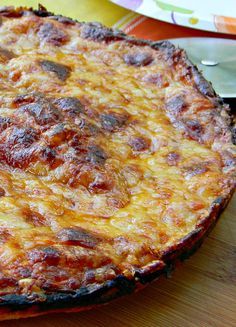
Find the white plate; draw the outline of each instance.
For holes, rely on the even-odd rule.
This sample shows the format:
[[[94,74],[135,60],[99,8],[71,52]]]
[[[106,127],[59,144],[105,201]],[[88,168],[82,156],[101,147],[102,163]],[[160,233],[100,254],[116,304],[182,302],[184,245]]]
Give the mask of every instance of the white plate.
[[[114,3],[143,15],[164,21],[184,26],[210,31],[227,33],[232,34],[236,34],[236,0],[191,0],[193,1],[185,0],[166,0],[162,1],[156,0],[109,0]]]

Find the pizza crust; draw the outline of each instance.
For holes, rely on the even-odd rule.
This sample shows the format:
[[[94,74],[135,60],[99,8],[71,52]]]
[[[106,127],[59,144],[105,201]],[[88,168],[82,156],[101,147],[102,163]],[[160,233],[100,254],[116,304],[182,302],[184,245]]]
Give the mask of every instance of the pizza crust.
[[[162,260],[152,262],[146,266],[133,272],[133,275],[129,276],[120,275],[115,279],[105,283],[96,288],[85,288],[74,293],[69,294],[55,292],[51,294],[42,302],[29,301],[25,296],[10,295],[1,305],[0,314],[1,312],[1,320],[25,318],[52,313],[65,312],[78,312],[91,309],[100,305],[105,304],[116,298],[127,295],[133,292],[141,289],[149,283],[160,278],[163,275],[167,277],[174,268],[178,260],[183,261],[189,258],[201,245],[204,239],[213,228],[220,214],[224,209],[231,197],[227,199],[219,199],[212,204],[212,209],[210,214],[197,228],[178,243],[165,251],[162,256]]]
[[[73,290],[71,289],[41,292],[37,284],[31,295],[27,283],[27,278],[21,282],[23,286],[23,293],[11,293],[0,296],[0,307],[1,319],[10,319],[33,316],[51,312],[84,310],[109,301],[117,297],[129,294],[162,275],[167,275],[177,260],[183,260],[190,256],[200,245],[216,222],[221,212],[227,204],[235,188],[235,166],[232,153],[233,146],[230,139],[232,127],[228,113],[229,109],[215,93],[212,87],[192,64],[182,50],[177,49],[170,43],[165,41],[155,42],[135,39],[127,36],[121,32],[108,29],[99,24],[92,23],[84,24],[79,23],[82,38],[94,42],[114,42],[125,41],[129,44],[142,48],[149,47],[146,53],[124,55],[124,60],[127,65],[138,67],[148,66],[152,62],[151,51],[160,51],[161,60],[165,60],[176,73],[178,79],[193,87],[201,97],[201,101],[196,104],[196,108],[207,108],[211,106],[215,106],[213,120],[220,131],[218,135],[209,130],[203,132],[200,122],[205,120],[206,116],[198,114],[200,123],[193,120],[186,111],[189,102],[195,100],[190,94],[175,93],[175,89],[170,89],[166,99],[166,114],[174,128],[188,138],[207,147],[212,146],[214,151],[221,154],[227,176],[232,176],[227,179],[221,195],[213,201],[209,208],[208,214],[195,225],[193,230],[173,244],[167,245],[164,250],[160,249],[156,258],[150,257],[148,263],[128,266],[105,281],[88,284]],[[73,113],[71,110],[72,102],[65,102],[61,97],[50,104],[40,95],[33,95],[33,100],[28,96],[15,99],[15,105],[27,114],[35,109],[34,100],[41,110],[46,110],[47,116],[45,121],[40,117],[33,115],[34,119],[38,119],[37,123],[41,126],[47,123],[49,118],[53,121],[57,116],[58,108],[67,114],[72,115],[83,112],[84,108],[78,103],[73,103]],[[57,238],[65,245],[80,245],[88,251],[94,251],[103,239],[99,233],[89,231],[77,226],[76,230],[71,230],[66,227],[57,232]],[[126,206],[127,198],[123,180],[113,167],[111,176],[115,176],[113,185],[118,186],[118,190],[109,185],[109,181],[104,177],[102,187],[111,187],[111,201],[108,210],[100,212],[104,219],[110,219],[116,211]],[[47,86],[53,91],[62,83],[69,79],[71,74],[70,66],[44,59],[42,54],[42,58],[38,63],[41,70],[52,78]],[[73,26],[73,20],[47,12],[44,8],[40,6],[39,10],[6,8],[0,12],[1,16],[11,19],[27,15],[35,15],[35,17],[53,17],[58,22],[67,26]],[[59,33],[52,25],[49,26],[44,24],[39,27],[38,34],[46,48],[50,46],[58,47],[64,44],[69,40],[63,30]],[[109,112],[102,115],[101,120],[102,127],[106,134],[116,132],[130,123],[131,116],[127,113],[122,117],[118,111],[113,111],[111,116]],[[44,255],[44,259],[49,265],[56,266],[60,259],[59,253],[51,249],[46,254],[38,251],[30,254],[33,263],[38,263],[40,255]],[[30,166],[28,158],[24,161],[26,166],[22,166],[22,156],[19,161],[7,158],[5,164],[17,169],[25,169],[26,173],[31,172],[36,175],[45,166]],[[135,156],[150,148],[150,140],[137,136],[128,142]],[[89,161],[98,165],[103,164],[107,159],[107,154],[99,147],[89,149]],[[55,130],[46,135],[52,145],[58,143],[58,135],[66,139],[73,131],[63,128],[63,135]],[[147,75],[145,83],[148,79],[151,88],[153,81],[163,87],[169,83],[158,76]],[[26,211],[25,215],[36,224],[43,224],[43,215]],[[24,130],[24,138],[29,142],[37,142],[40,136],[29,131],[26,138]],[[176,165],[179,159],[177,154],[169,153],[168,158],[169,166]],[[91,192],[98,192],[97,188],[101,187],[101,182],[89,186]],[[201,166],[197,167],[197,174],[206,171],[207,167]],[[196,172],[186,167],[186,175],[193,176]],[[88,214],[91,203],[85,204],[83,208]],[[45,150],[50,163],[53,153]],[[1,57],[14,57],[12,53],[5,53]],[[54,168],[61,163],[54,161]],[[77,185],[77,181],[73,180],[71,185]],[[24,24],[16,27],[24,29]],[[16,60],[13,70],[18,65]],[[136,178],[140,178],[136,170]],[[5,126],[9,121],[4,121]]]

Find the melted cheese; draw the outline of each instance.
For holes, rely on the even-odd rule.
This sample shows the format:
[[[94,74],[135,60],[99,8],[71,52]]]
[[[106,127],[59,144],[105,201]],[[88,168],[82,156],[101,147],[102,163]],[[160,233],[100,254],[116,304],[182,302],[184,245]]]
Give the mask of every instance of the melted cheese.
[[[28,294],[64,289],[75,289],[93,282],[101,283],[135,266],[140,267],[160,258],[160,253],[195,229],[196,224],[209,214],[211,203],[220,196],[226,196],[232,186],[233,164],[228,162],[233,158],[230,136],[226,125],[213,124],[214,112],[218,110],[211,99],[204,96],[175,69],[173,63],[166,59],[164,51],[145,46],[140,47],[125,40],[109,42],[94,40],[88,37],[79,23],[67,25],[50,18],[41,18],[31,14],[20,18],[4,18],[0,31],[1,47],[10,53],[1,52],[0,71],[1,92],[0,105],[0,240],[1,244],[0,253],[1,274],[0,279],[0,295],[18,292]],[[227,150],[228,164],[221,158]]]

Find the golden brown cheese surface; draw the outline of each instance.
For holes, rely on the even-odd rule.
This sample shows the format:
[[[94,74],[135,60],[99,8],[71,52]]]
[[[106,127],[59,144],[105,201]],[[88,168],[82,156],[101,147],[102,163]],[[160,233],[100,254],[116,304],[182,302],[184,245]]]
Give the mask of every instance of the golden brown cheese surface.
[[[50,291],[74,290],[86,285],[103,282],[114,278],[119,274],[129,274],[134,267],[143,267],[151,262],[160,260],[164,251],[190,233],[200,221],[209,215],[212,202],[218,198],[227,196],[234,184],[235,158],[226,112],[212,97],[202,93],[188,75],[188,68],[181,62],[182,50],[155,48],[145,45],[139,45],[118,37],[113,39],[98,25],[82,24],[52,17],[41,18],[28,11],[23,17],[7,17],[3,14],[0,30],[0,214],[0,295],[21,294],[43,296]]]

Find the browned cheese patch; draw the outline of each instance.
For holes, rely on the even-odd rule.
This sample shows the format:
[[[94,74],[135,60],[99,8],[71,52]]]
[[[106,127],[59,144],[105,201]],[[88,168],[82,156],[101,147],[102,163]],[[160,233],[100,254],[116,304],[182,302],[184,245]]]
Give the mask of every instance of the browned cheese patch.
[[[61,29],[50,22],[46,22],[40,26],[38,33],[39,38],[44,41],[55,46],[57,46],[59,47],[66,43],[69,39],[69,38],[68,34]]]
[[[69,77],[71,72],[71,68],[65,65],[55,62],[48,60],[42,60],[38,62],[42,68],[45,72],[50,72],[54,73],[59,80],[64,81]]]

